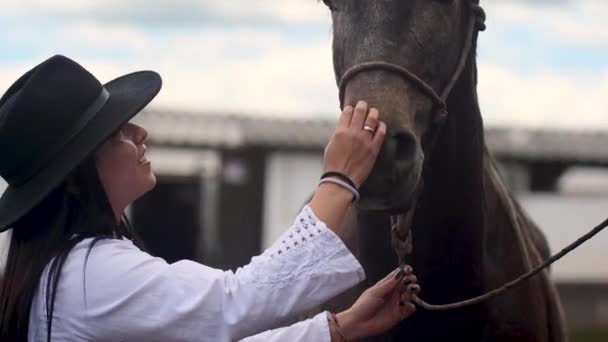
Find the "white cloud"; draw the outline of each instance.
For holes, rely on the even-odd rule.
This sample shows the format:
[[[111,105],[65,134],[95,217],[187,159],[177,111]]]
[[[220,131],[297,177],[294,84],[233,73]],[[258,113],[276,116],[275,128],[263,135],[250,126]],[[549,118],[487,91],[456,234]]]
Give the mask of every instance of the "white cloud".
[[[0,13],[7,15],[58,17],[71,20],[96,20],[102,22],[120,21],[134,23],[143,21],[152,24],[170,23],[175,24],[186,23],[203,24],[211,22],[226,21],[237,24],[250,22],[261,24],[270,21],[285,24],[325,24],[329,16],[327,9],[315,0],[234,0],[226,1],[204,0],[157,1],[151,0],[107,0],[102,2],[85,0],[21,0],[0,2]],[[605,16],[608,11],[608,1],[602,0],[527,1],[496,1],[482,0],[482,4],[488,13],[488,22],[490,29],[516,25],[527,27],[545,36],[576,44],[599,46],[605,47],[608,41],[608,28],[604,23]]]
[[[329,34],[306,44],[291,42],[289,37],[273,31],[225,28],[214,28],[166,33],[161,36],[149,35],[132,27],[112,26],[108,28],[96,23],[70,24],[47,38],[51,43],[46,55],[29,58],[9,68],[0,68],[0,89],[6,89],[19,75],[55,52],[52,46],[62,46],[61,52],[75,59],[92,72],[103,82],[128,72],[141,69],[154,69],[163,75],[163,90],[154,102],[158,106],[199,111],[210,110],[240,111],[250,113],[289,115],[321,115],[329,113],[335,114],[337,106],[337,92],[332,72],[330,38]],[[116,61],[104,56],[105,50],[124,50],[127,56]],[[90,50],[99,51],[99,57],[92,57]]]
[[[76,25],[72,24],[67,25],[61,29],[56,38],[58,43],[64,46],[86,46],[92,48],[101,50],[119,47],[140,51],[149,48],[150,40],[145,32],[136,29],[127,25],[123,25],[101,26],[93,22],[84,22]]]
[[[286,0],[279,2],[268,0],[245,1],[188,1],[178,2],[145,2],[152,5],[143,7],[160,13],[163,8],[175,7],[199,11],[205,6],[214,8],[215,13],[244,18],[248,16],[274,17],[286,22],[316,22],[327,29],[323,36],[308,39],[305,43],[295,41],[279,28],[271,30],[248,26],[172,27],[151,33],[140,27],[124,22],[109,24],[89,19],[72,22],[59,26],[44,39],[45,48],[14,65],[3,65],[0,69],[0,89],[4,89],[24,71],[54,52],[56,48],[79,61],[105,81],[136,69],[155,69],[164,76],[164,88],[154,104],[165,107],[195,110],[221,110],[288,115],[335,116],[337,109],[337,90],[333,78],[329,28],[330,22],[325,9],[314,0]],[[480,93],[483,111],[489,124],[574,126],[595,128],[608,126],[608,100],[604,94],[608,93],[608,65],[599,69],[580,71],[545,68],[525,72],[516,64],[499,64],[493,58],[480,60]],[[567,25],[574,31],[585,29],[585,22],[595,27],[608,3],[595,0],[582,0],[554,8],[530,5],[526,2],[485,1],[490,19],[496,27],[485,33],[482,48],[500,49],[500,53],[517,55],[522,52],[502,48],[493,32],[519,25],[535,25],[557,38],[562,35],[551,26]],[[1,2],[0,9],[15,11],[53,11],[77,17],[79,11],[94,13],[102,3],[82,0],[40,1],[27,0],[18,2]],[[126,12],[125,16],[143,6],[141,2],[110,0],[102,5],[115,13]],[[18,39],[40,41],[39,32],[20,30]],[[597,28],[585,39],[600,45],[604,28]],[[112,58],[113,50],[123,53],[117,60]],[[585,16],[578,22],[573,19],[580,15]]]
[[[605,95],[608,91],[608,68],[597,73],[591,74],[562,74],[546,70],[541,70],[524,74],[513,70],[501,65],[480,64],[479,89],[482,109],[489,123],[542,127],[550,126],[582,129],[587,128],[593,129],[608,128],[608,99]]]
[[[551,1],[535,3],[528,1],[486,1],[482,3],[486,9],[488,16],[488,24],[491,31],[494,27],[501,29],[508,27],[526,28],[532,32],[540,34],[548,38],[577,46],[598,47],[608,47],[608,27],[605,23],[606,14],[608,14],[608,1],[602,0],[574,0],[570,1],[562,1],[557,4]]]
[[[96,20],[107,23],[111,21],[161,23],[196,23],[201,24],[218,21],[228,21],[234,23],[254,22],[258,24],[271,21],[287,24],[325,24],[329,16],[327,9],[315,0],[234,0],[226,1],[204,0],[157,1],[151,0],[107,0],[102,2],[85,0],[22,0],[0,2],[0,13],[7,15],[58,17],[76,20]],[[605,47],[608,41],[608,26],[604,25],[606,12],[608,14],[608,2],[603,0],[527,1],[486,1],[481,2],[488,13],[488,22],[490,29],[516,25],[527,27],[543,35],[576,44],[601,46]]]
[[[311,45],[295,47],[291,46],[287,47],[285,42],[270,47],[258,55],[250,56],[225,62],[218,61],[222,56],[207,58],[199,63],[186,66],[169,62],[158,66],[165,75],[165,93],[158,103],[167,106],[174,107],[227,109],[237,111],[294,115],[300,114],[317,115],[336,111],[337,105],[335,85],[333,79],[329,42],[322,41]],[[204,48],[200,48],[193,54],[204,53]]]
[[[140,21],[181,23],[186,22],[198,22],[202,24],[210,20],[227,20],[235,22],[252,20],[259,23],[268,20],[291,24],[298,23],[318,23],[326,20],[328,16],[328,11],[314,0],[284,0],[280,1],[272,0],[236,0],[224,1],[202,0],[161,1],[141,0],[107,0],[102,2],[85,0],[22,0],[0,3],[0,12],[22,15],[56,16],[72,19],[97,19],[101,21],[114,20],[135,22]]]

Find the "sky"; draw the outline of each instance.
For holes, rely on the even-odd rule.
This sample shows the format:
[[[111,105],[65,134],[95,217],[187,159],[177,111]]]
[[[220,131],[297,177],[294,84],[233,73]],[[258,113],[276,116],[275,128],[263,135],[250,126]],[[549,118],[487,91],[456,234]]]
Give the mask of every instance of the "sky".
[[[0,93],[4,92],[16,78],[33,66],[56,53],[64,54],[78,61],[105,82],[128,72],[143,69],[154,69],[163,76],[164,87],[152,106],[174,110],[235,112],[256,115],[333,118],[337,116],[337,92],[331,64],[331,25],[329,11],[317,0],[109,0],[101,1],[79,0],[1,0],[0,5],[0,40],[3,44],[0,60]],[[485,121],[489,125],[499,125],[580,129],[608,129],[608,26],[604,23],[608,10],[608,0],[480,0],[488,15],[487,31],[481,33],[479,42],[480,98]]]

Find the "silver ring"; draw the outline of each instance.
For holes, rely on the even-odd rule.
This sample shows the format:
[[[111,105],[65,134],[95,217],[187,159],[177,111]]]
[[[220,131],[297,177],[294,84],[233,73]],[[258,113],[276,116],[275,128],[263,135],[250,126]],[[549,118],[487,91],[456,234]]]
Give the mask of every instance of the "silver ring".
[[[375,133],[375,129],[370,126],[366,125],[363,128],[363,130],[370,132],[373,135]]]

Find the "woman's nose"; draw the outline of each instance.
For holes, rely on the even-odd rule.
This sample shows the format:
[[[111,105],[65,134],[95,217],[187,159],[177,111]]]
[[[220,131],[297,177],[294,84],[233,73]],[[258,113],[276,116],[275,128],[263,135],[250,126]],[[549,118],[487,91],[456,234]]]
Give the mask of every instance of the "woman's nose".
[[[147,138],[148,137],[148,133],[147,130],[142,127],[138,127],[137,137],[136,141],[139,145],[139,143],[143,143]]]

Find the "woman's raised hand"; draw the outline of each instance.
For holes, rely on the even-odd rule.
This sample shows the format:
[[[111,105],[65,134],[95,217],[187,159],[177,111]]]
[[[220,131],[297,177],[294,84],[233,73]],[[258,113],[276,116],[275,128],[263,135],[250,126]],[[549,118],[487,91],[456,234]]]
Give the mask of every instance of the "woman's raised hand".
[[[377,158],[386,134],[386,124],[379,120],[379,111],[374,108],[368,108],[368,104],[364,101],[359,101],[355,107],[346,106],[341,115],[336,128],[325,150],[324,159],[324,171],[340,172],[348,177],[359,187],[368,177]]]

